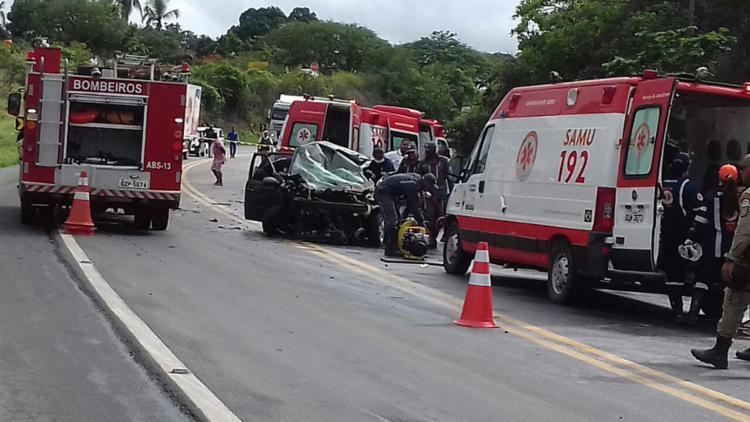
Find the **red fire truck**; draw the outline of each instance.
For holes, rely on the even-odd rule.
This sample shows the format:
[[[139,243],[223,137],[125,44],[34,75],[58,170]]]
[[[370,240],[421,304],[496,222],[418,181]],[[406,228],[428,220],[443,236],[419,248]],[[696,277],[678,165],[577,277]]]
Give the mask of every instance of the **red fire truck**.
[[[58,48],[38,48],[29,54],[24,98],[19,94],[12,94],[8,102],[10,114],[24,116],[25,122],[22,135],[19,191],[23,223],[32,223],[39,212],[48,212],[71,203],[80,173],[85,170],[88,174],[93,211],[120,210],[135,216],[136,227],[142,229],[166,230],[171,209],[177,209],[180,203],[183,139],[187,107],[196,115],[200,100],[200,90],[187,84],[189,68],[186,64],[170,73],[156,67],[156,62],[143,57],[119,56],[111,68],[82,68],[70,74]]]
[[[420,147],[430,141],[445,142],[445,131],[438,121],[424,119],[424,113],[411,109],[393,106],[377,105],[371,108],[361,106],[355,101],[326,98],[315,98],[306,96],[304,101],[296,101],[292,103],[281,139],[281,151],[290,151],[302,144],[317,140],[325,140],[370,156],[376,146],[388,151],[397,149],[404,140],[412,141]]]

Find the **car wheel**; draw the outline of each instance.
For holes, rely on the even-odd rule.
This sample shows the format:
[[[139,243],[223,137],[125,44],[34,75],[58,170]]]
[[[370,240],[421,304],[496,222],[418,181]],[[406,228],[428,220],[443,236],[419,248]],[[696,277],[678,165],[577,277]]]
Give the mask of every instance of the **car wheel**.
[[[282,210],[281,206],[273,207],[266,212],[262,219],[262,224],[263,232],[270,237],[279,236],[279,229],[278,222],[279,216]]]
[[[550,252],[550,263],[548,271],[548,281],[547,285],[548,295],[551,301],[562,304],[571,304],[577,299],[579,291],[583,289],[584,279],[576,274],[575,262],[570,245],[564,241],[556,241]]]
[[[471,262],[470,258],[466,253],[463,248],[457,223],[454,222],[450,224],[445,233],[444,238],[445,241],[443,249],[443,265],[446,272],[450,274],[459,275],[464,275],[468,269]]]

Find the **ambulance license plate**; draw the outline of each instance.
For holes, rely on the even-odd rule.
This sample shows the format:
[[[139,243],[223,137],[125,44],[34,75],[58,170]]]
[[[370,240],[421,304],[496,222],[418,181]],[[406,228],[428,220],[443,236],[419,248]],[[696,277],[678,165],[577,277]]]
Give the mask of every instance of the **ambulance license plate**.
[[[149,189],[149,184],[147,180],[143,180],[126,178],[121,178],[119,181],[119,187],[125,189],[137,189],[141,190],[145,189]]]
[[[630,223],[642,223],[644,220],[644,214],[640,212],[627,211],[624,217],[625,218],[625,222]]]

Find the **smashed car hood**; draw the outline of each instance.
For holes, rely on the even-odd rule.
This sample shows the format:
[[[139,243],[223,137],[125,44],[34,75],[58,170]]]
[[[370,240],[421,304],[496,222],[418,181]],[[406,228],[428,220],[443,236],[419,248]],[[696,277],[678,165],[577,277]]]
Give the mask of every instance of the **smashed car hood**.
[[[368,158],[356,152],[328,142],[313,142],[298,147],[291,164],[289,174],[300,176],[309,189],[315,191],[351,191],[364,192],[373,188],[373,182],[365,177],[362,166],[367,163]]]

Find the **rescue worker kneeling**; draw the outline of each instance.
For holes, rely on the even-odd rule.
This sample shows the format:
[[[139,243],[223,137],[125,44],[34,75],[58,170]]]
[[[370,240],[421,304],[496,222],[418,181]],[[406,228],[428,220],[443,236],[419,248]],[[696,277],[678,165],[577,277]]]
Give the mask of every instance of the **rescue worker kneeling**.
[[[380,207],[384,222],[385,236],[384,240],[386,257],[396,257],[401,256],[397,246],[398,225],[400,221],[397,205],[402,201],[406,204],[405,215],[412,214],[420,226],[424,226],[424,219],[419,204],[419,192],[434,194],[436,187],[436,179],[434,175],[428,174],[421,176],[415,173],[400,173],[384,177],[378,184],[375,191],[375,197]]]
[[[696,213],[705,211],[701,195],[697,187],[686,175],[689,168],[689,157],[683,153],[679,153],[674,158],[670,167],[670,178],[663,181],[664,192],[662,202],[664,209],[662,224],[660,266],[666,274],[666,288],[672,310],[677,318],[683,314],[683,295],[686,285],[687,262],[679,255],[679,249],[687,239],[694,220]]]
[[[737,168],[730,163],[718,169],[718,186],[712,186],[704,195],[704,206],[695,216],[694,226],[689,233],[689,238],[681,248],[681,254],[684,258],[699,263],[695,276],[695,281],[689,312],[682,321],[689,325],[697,325],[699,313],[709,295],[710,290],[716,294],[720,294],[721,276],[721,268],[724,262],[723,255],[729,252],[739,216],[738,210],[737,183],[739,175]],[[685,251],[690,251],[695,260],[685,256]]]
[[[722,315],[717,327],[717,336],[715,345],[711,348],[706,350],[692,349],[691,354],[699,361],[710,364],[719,369],[726,369],[728,365],[728,353],[732,340],[741,324],[745,311],[750,303],[750,190],[745,190],[740,197],[739,208],[739,219],[730,251],[725,255],[726,260],[721,269],[721,279],[728,286],[725,290]],[[741,182],[746,186],[750,185],[750,155],[746,155],[742,162]]]

